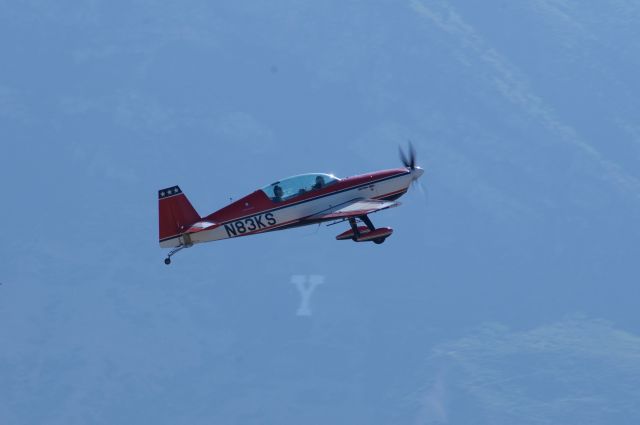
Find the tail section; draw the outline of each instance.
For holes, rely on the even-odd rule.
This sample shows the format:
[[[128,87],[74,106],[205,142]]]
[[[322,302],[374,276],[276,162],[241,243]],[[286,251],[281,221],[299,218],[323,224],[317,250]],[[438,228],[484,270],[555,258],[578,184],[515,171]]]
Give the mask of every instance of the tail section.
[[[178,246],[180,243],[178,236],[191,225],[201,219],[197,212],[178,186],[175,186],[158,191],[159,225],[159,239],[161,247],[167,247]]]

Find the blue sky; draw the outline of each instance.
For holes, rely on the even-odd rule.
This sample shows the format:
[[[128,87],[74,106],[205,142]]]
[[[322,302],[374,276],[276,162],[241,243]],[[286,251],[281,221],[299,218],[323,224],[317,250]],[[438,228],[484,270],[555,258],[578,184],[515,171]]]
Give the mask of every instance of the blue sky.
[[[639,29],[640,7],[631,1],[538,0],[528,2],[392,1],[258,2],[148,1],[110,2],[97,1],[4,3],[0,17],[0,127],[5,235],[0,251],[0,419],[6,424],[193,423],[374,423],[638,423],[640,320],[637,309],[640,178]],[[204,245],[179,253],[168,268],[157,245],[157,189],[178,184],[203,216],[276,179],[305,172],[331,172],[341,177],[399,165],[396,148],[411,139],[417,148],[429,202],[413,191],[401,199],[403,206],[371,216],[376,225],[394,227],[395,233],[383,246],[334,241],[341,226],[298,229]],[[310,298],[311,316],[296,315],[301,301],[292,276],[323,276]]]

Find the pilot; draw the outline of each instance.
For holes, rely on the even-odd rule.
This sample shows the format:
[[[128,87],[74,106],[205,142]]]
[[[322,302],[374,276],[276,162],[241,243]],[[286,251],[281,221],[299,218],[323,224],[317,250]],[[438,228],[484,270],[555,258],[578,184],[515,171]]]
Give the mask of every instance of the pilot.
[[[274,193],[275,197],[271,199],[275,202],[281,202],[282,200],[283,195],[283,191],[281,187],[278,185],[277,184],[274,188]]]
[[[320,189],[325,186],[323,185],[325,184],[323,176],[317,176],[315,180],[315,183],[312,188],[315,190]]]

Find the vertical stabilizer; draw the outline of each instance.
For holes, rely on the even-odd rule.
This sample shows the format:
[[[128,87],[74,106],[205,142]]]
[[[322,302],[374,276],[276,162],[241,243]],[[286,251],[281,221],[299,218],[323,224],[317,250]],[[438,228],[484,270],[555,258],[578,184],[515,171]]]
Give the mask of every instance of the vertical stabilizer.
[[[169,187],[158,191],[159,227],[159,242],[178,236],[191,225],[200,220],[200,217],[190,202],[178,186]]]

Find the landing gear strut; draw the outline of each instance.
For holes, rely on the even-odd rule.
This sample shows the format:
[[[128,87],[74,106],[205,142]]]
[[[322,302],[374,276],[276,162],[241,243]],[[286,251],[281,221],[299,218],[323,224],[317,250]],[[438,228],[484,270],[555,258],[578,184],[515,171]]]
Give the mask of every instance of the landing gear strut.
[[[366,224],[370,231],[372,231],[376,230],[373,224],[367,215],[364,215],[359,218]],[[379,238],[373,239],[374,244],[381,244],[385,241],[386,237],[381,237]]]
[[[373,224],[367,215],[364,215],[359,217],[365,224],[368,228],[371,232],[372,231],[376,230]]]
[[[350,217],[348,220],[353,232],[353,240],[357,240],[361,235],[360,231],[357,224],[355,217]],[[358,217],[359,221],[360,220],[366,225],[370,232],[376,230],[375,226],[373,224],[366,214]]]
[[[170,257],[174,255],[181,250],[187,247],[188,246],[182,245],[179,246],[169,252],[168,256],[164,259],[164,263],[167,265],[170,265],[171,263],[171,259]]]
[[[168,256],[165,258],[164,262],[167,266],[171,264],[171,257],[181,250],[193,246],[193,243],[189,234],[186,233],[181,236],[180,241],[181,244],[169,252]]]
[[[363,215],[356,218],[351,216],[348,220],[351,228],[351,239],[357,242],[362,241],[372,241],[376,244],[382,244],[391,233],[391,229],[386,228],[376,229],[372,222],[367,215]],[[366,228],[357,226],[357,220],[359,220],[366,225]],[[367,238],[368,233],[373,237],[372,239]],[[376,232],[377,233],[382,235],[379,237],[375,237]],[[336,239],[343,239],[340,234]],[[386,229],[390,230],[387,233]]]
[[[384,227],[376,229],[372,222],[367,215],[363,215],[358,217],[368,228],[368,232],[363,236],[364,240],[368,240],[373,242],[376,244],[382,244],[386,239],[393,231],[393,230],[387,227]],[[358,236],[359,239],[362,236]]]
[[[351,217],[348,220],[353,232],[353,236],[352,238],[355,242],[360,236],[360,234],[355,218]]]

